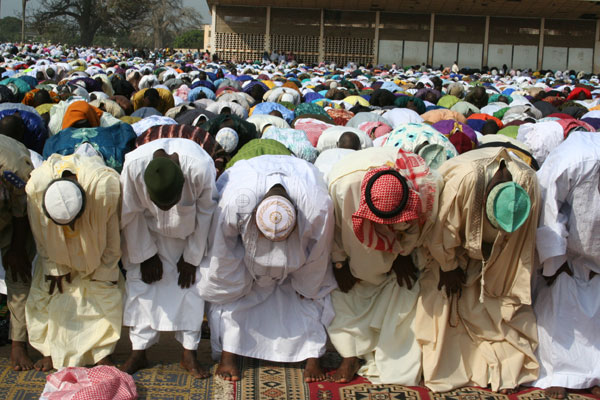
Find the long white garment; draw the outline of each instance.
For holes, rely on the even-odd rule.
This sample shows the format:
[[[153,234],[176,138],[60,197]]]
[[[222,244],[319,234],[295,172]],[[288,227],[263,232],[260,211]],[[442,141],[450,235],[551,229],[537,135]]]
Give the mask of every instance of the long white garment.
[[[355,151],[356,150],[351,149],[339,148],[333,148],[321,152],[315,161],[314,166],[321,172],[323,177],[326,183],[328,180],[328,175],[334,165],[341,159],[346,155]]]
[[[198,267],[205,254],[211,218],[216,205],[217,193],[215,182],[216,171],[212,159],[200,146],[189,139],[158,139],[143,145],[126,155],[121,180],[123,195],[122,218],[121,222],[122,234],[123,264],[127,272],[126,280],[127,298],[124,313],[124,326],[150,327],[160,331],[200,331],[203,318],[204,302],[200,295],[200,278],[199,267],[196,276],[196,285],[183,290],[177,283],[178,274],[176,265],[182,255],[186,262]],[[181,199],[177,205],[167,211],[162,211],[150,200],[142,175],[157,149],[163,149],[170,154],[177,152],[185,180]],[[149,285],[141,281],[140,263],[158,253],[163,265],[162,279]]]
[[[209,256],[202,264],[201,292],[206,301],[211,301],[209,316],[213,352],[215,356],[222,350],[245,356],[281,362],[297,362],[308,358],[321,356],[324,352],[327,337],[325,328],[334,316],[329,294],[336,286],[329,260],[334,226],[333,206],[318,170],[306,161],[290,156],[265,155],[239,162],[222,174],[217,183],[221,197],[211,227]],[[268,190],[276,184],[282,184],[297,209],[297,226],[285,241],[273,242],[260,235],[254,219],[254,210]]]
[[[600,136],[594,132],[574,132],[550,154],[537,174],[542,191],[544,202],[537,235],[537,248],[544,276],[552,276],[566,260],[574,276],[561,273],[551,287],[542,279],[538,280],[537,293],[534,304],[538,325],[539,345],[537,355],[540,362],[540,377],[532,386],[540,387],[557,386],[576,389],[590,388],[600,383],[600,276],[589,279],[590,270],[600,274]]]

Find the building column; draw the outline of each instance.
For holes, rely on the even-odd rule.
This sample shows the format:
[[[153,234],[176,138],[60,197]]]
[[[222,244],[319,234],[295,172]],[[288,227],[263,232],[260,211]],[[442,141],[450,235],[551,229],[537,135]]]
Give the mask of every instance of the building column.
[[[428,51],[427,64],[429,65],[433,65],[433,52],[434,42],[435,20],[435,13],[431,13],[430,26],[430,31],[429,40]]]
[[[210,46],[210,50],[213,55],[216,51],[216,24],[217,12],[217,8],[216,4],[213,4],[212,8],[211,19],[211,29]]]
[[[483,61],[482,66],[488,66],[488,59],[489,37],[490,16],[486,16],[485,25],[484,39],[483,50]]]
[[[266,15],[266,27],[265,34],[264,47],[264,51],[271,53],[271,6],[267,6]]]
[[[599,74],[600,72],[600,20],[596,20],[596,29],[594,46],[593,57],[593,73],[595,74]]]
[[[374,56],[373,65],[377,65],[379,61],[378,59],[379,49],[378,51],[379,45],[379,37],[380,15],[380,11],[376,11],[375,18],[375,22],[374,43]]]
[[[543,63],[544,41],[545,23],[545,18],[541,18],[540,27],[540,33],[538,49],[537,69],[541,71]]]
[[[319,63],[324,62],[325,56],[325,49],[324,28],[324,9],[320,9],[320,25],[319,46],[319,52],[318,61]]]

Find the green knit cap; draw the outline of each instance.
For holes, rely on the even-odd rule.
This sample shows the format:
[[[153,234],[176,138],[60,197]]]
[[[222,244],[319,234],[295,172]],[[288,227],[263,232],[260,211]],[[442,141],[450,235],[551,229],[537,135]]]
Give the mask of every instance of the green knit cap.
[[[486,207],[486,211],[488,218],[493,226],[501,229],[508,233],[512,233],[522,226],[529,216],[531,208],[531,201],[529,195],[521,186],[514,182],[506,182],[497,185],[491,190],[488,196]]]
[[[168,158],[164,157],[157,157],[148,164],[144,173],[144,181],[151,200],[156,204],[160,206],[166,206],[173,205],[179,198],[183,189],[184,179],[183,173],[181,169],[175,162]]]

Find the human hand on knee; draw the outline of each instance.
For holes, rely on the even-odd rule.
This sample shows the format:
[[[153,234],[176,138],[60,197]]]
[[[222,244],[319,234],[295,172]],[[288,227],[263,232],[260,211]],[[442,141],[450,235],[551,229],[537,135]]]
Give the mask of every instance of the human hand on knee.
[[[458,267],[451,271],[443,272],[440,267],[440,276],[438,286],[438,290],[442,290],[444,286],[447,296],[449,297],[453,294],[458,293],[459,297],[460,297],[462,291],[462,287],[466,281],[466,275],[463,269]]]
[[[177,268],[179,275],[178,281],[178,285],[182,288],[188,288],[196,283],[196,273],[197,267],[190,264],[185,261],[182,255],[177,264]]]
[[[141,263],[140,267],[142,280],[144,283],[149,284],[158,281],[162,279],[163,269],[162,262],[157,253],[153,256],[145,261]]]
[[[415,266],[410,256],[406,256],[398,255],[394,261],[392,267],[396,275],[397,281],[400,287],[403,287],[405,282],[407,287],[410,291],[412,288],[414,283],[418,278],[418,270]]]
[[[66,273],[68,274],[58,276],[54,276],[48,275],[45,276],[45,280],[50,282],[49,295],[53,294],[55,288],[58,287],[58,289],[59,293],[63,293],[62,278],[63,280],[64,277],[67,282],[67,283],[71,283],[71,277],[70,273]]]
[[[13,281],[17,282],[19,278],[25,283],[31,281],[31,264],[24,249],[16,249],[12,245],[4,256],[2,260],[5,269],[11,273]]]
[[[337,282],[339,288],[342,292],[346,293],[351,290],[354,285],[358,280],[353,276],[349,266],[347,259],[346,261],[333,263],[333,269],[335,278]]]

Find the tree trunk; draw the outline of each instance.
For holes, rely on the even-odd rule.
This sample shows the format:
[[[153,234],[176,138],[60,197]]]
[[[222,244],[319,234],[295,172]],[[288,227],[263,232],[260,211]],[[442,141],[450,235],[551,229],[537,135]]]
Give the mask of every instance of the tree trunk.
[[[80,39],[81,45],[86,46],[92,45],[96,33],[102,23],[102,19],[97,15],[100,11],[95,8],[97,4],[91,0],[85,0],[82,5],[83,5],[81,13],[78,19],[77,19],[80,31]]]
[[[25,40],[25,28],[26,10],[26,6],[27,0],[22,0],[22,12],[21,31],[21,42],[23,43]]]
[[[163,47],[163,36],[161,19],[157,12],[155,11],[152,16],[152,25],[154,48],[159,49]]]
[[[91,46],[95,37],[96,29],[86,24],[84,25],[80,25],[80,39],[81,45],[86,46]]]

